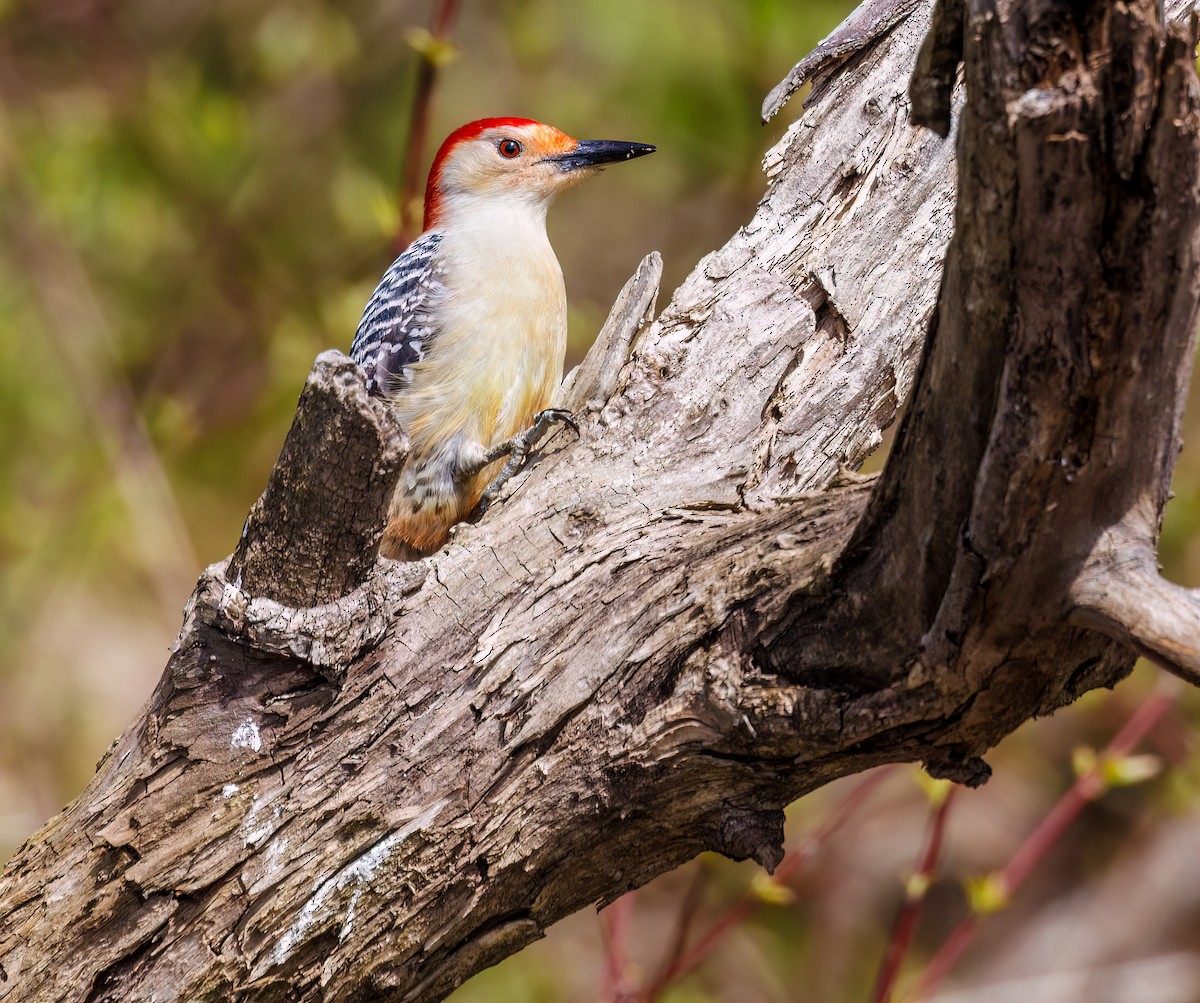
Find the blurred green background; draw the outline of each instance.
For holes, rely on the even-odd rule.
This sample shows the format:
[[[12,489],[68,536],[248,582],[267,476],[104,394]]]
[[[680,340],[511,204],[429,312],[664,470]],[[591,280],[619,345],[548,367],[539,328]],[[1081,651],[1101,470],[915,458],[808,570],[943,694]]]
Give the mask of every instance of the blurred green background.
[[[0,440],[0,859],[83,788],[106,745],[132,718],[157,681],[198,571],[229,553],[272,465],[313,357],[327,347],[347,348],[363,304],[397,249],[399,183],[429,2],[236,2],[232,0],[0,0],[0,418],[7,432]],[[433,99],[430,147],[461,122],[492,114],[539,117],[576,136],[655,142],[660,153],[578,189],[552,211],[550,229],[568,281],[573,359],[585,350],[621,284],[648,250],[664,252],[667,291],[750,215],[764,187],[758,161],[800,109],[796,101],[766,130],[757,119],[762,97],[852,6],[844,2],[629,0],[464,2]],[[674,1000],[863,1000],[924,825],[926,795],[904,770],[814,863],[730,936],[709,962],[665,997]],[[959,969],[968,986],[1016,976],[1037,950],[1019,950],[1021,932],[1078,908],[1130,868],[1145,867],[1197,890],[1160,938],[1125,938],[1130,957],[1170,957],[1170,985],[1200,988],[1200,876],[1193,856],[1162,849],[1200,837],[1193,730],[1200,704],[1189,694],[1155,737],[1164,773],[1092,806],[1024,897],[989,924],[986,939]],[[1000,865],[1071,779],[1071,752],[1081,743],[1102,744],[1154,680],[1146,668],[1111,697],[1095,694],[1053,720],[1029,725],[993,754],[996,781],[957,800],[943,882],[936,884],[915,956],[927,954],[964,908],[958,877]],[[464,987],[459,1000],[576,1000],[599,993],[604,953],[595,915],[566,921],[546,941]],[[632,979],[662,958],[685,890],[693,884],[699,930],[745,889],[755,868],[705,858],[641,891],[633,922]],[[1182,583],[1200,585],[1200,454],[1184,453],[1162,543],[1167,572]],[[835,787],[796,805],[791,830],[798,839],[840,795]],[[1194,439],[1200,406],[1188,413]]]

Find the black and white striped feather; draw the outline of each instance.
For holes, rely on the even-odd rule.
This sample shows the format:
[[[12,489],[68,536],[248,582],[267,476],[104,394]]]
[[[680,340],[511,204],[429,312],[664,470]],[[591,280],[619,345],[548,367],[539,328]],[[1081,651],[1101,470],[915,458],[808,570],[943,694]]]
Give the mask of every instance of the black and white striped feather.
[[[387,270],[366,306],[351,347],[350,356],[366,374],[368,389],[371,394],[389,396],[402,390],[411,383],[413,365],[423,360],[431,342],[437,333],[434,311],[438,294],[443,291],[436,251],[442,239],[440,233],[432,232],[424,235],[410,245]]]

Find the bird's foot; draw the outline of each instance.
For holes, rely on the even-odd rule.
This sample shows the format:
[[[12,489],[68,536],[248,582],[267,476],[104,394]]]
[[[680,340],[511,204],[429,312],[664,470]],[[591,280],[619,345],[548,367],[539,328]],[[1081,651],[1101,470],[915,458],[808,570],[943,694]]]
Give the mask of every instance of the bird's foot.
[[[567,409],[551,408],[539,412],[529,428],[490,448],[469,468],[463,471],[466,476],[472,476],[502,457],[507,456],[508,460],[500,472],[484,491],[475,510],[476,518],[484,513],[510,478],[522,467],[528,455],[555,425],[564,425],[571,429],[578,439],[580,435],[579,427],[573,415]]]

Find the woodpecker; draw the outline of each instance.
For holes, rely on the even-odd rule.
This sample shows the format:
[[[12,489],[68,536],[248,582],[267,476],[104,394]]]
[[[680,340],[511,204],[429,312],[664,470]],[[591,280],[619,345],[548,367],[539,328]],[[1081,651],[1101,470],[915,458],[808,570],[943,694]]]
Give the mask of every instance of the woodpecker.
[[[554,423],[574,424],[569,412],[546,409],[562,377],[567,335],[567,309],[563,275],[546,233],[546,211],[558,195],[604,166],[655,152],[653,145],[612,141],[577,140],[548,125],[522,118],[489,118],[463,125],[446,139],[435,156],[426,187],[423,232],[390,266],[367,303],[350,352],[366,376],[369,392],[388,400],[409,437],[410,453],[390,507],[381,550],[385,556],[410,560],[441,548],[453,526],[490,500]]]

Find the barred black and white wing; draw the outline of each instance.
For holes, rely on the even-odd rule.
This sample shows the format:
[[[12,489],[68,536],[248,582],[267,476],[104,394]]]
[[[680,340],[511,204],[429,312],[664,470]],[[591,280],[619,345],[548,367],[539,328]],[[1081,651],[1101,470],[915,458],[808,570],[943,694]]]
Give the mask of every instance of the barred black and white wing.
[[[433,231],[424,235],[409,246],[386,271],[365,309],[352,344],[350,356],[366,374],[368,389],[371,394],[389,396],[404,389],[411,381],[413,365],[423,359],[431,341],[437,334],[434,315],[435,301],[442,290],[436,253],[442,237]]]

